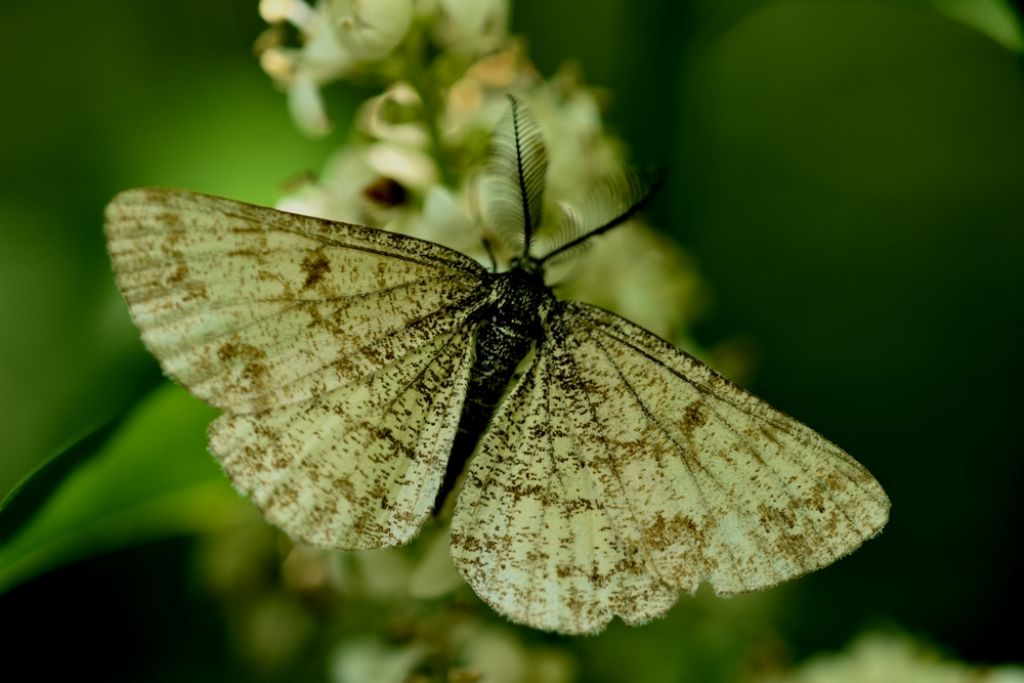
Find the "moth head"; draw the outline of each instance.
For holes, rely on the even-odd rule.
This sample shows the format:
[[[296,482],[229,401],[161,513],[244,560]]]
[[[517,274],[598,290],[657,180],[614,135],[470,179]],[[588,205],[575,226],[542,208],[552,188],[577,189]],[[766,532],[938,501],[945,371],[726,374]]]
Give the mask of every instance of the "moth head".
[[[519,270],[528,274],[533,275],[543,276],[543,264],[541,260],[526,254],[513,257],[510,262],[510,270]]]

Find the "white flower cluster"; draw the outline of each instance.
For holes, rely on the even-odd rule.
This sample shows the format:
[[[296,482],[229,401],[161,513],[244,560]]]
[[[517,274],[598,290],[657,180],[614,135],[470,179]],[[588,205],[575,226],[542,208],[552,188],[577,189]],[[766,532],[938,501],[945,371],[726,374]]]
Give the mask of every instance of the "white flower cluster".
[[[891,681],[903,683],[1024,683],[1024,669],[1017,666],[1008,666],[987,668],[971,666],[962,662],[943,658],[937,653],[903,635],[875,633],[859,637],[843,653],[817,656],[792,672],[781,676],[770,676],[753,679],[761,683],[874,683],[882,681]]]
[[[320,0],[314,7],[303,0],[260,0],[260,15],[272,25],[290,24],[300,32],[302,47],[289,47],[279,44],[275,32],[265,36],[260,62],[266,71],[287,89],[292,113],[300,127],[311,134],[325,134],[331,127],[320,94],[320,88],[331,81],[356,75],[386,61],[399,47],[414,25],[430,25],[435,39],[448,49],[472,53],[495,48],[504,36],[508,10],[506,0],[438,0],[434,1],[396,0]]]
[[[346,143],[331,156],[317,181],[306,184],[280,202],[280,209],[384,228],[441,243],[485,261],[477,179],[486,159],[491,131],[508,109],[507,93],[514,93],[528,104],[547,141],[549,160],[545,198],[548,223],[555,223],[563,204],[581,198],[597,182],[624,165],[623,146],[605,131],[598,99],[572,67],[562,68],[551,80],[543,80],[527,57],[522,43],[507,34],[508,0],[322,0],[314,6],[300,0],[262,0],[259,11],[273,26],[260,42],[262,67],[288,92],[291,110],[298,126],[309,133],[326,133],[330,126],[320,90],[335,79],[378,84],[384,92],[362,103]],[[551,274],[561,296],[588,301],[616,311],[663,336],[679,341],[694,305],[697,279],[677,248],[642,225],[611,231],[572,263],[573,272]],[[284,43],[285,25],[298,30],[300,44],[291,47]]]
[[[329,675],[337,683],[400,683],[427,679],[416,674],[431,662],[445,661],[448,681],[492,681],[498,683],[569,683],[575,679],[575,661],[561,649],[521,642],[513,626],[487,619],[487,613],[457,607],[460,602],[471,598],[451,560],[449,535],[444,525],[428,525],[424,540],[405,550],[387,549],[340,554],[296,544],[288,550],[280,571],[284,585],[293,593],[311,595],[326,588],[345,598],[350,609],[359,601],[371,604],[374,610],[387,610],[416,600],[425,605],[444,597],[450,607],[420,610],[394,610],[402,636],[394,639],[361,627],[357,635],[341,639],[329,654]]]

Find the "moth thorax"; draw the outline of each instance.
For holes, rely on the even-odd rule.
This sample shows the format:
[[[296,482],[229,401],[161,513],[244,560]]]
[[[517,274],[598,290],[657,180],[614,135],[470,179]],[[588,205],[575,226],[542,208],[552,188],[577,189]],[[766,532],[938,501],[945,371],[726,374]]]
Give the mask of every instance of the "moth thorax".
[[[494,287],[492,313],[495,324],[532,329],[539,325],[539,311],[544,301],[553,296],[538,273],[529,273],[519,269],[515,269],[498,275]]]

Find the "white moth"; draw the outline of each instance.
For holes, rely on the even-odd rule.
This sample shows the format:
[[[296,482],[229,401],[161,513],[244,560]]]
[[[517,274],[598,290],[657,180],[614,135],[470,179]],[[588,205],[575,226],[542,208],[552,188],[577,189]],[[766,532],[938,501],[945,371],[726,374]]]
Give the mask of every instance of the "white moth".
[[[457,497],[451,522],[451,550],[456,567],[480,597],[511,621],[563,633],[597,632],[617,615],[631,625],[664,614],[683,592],[708,582],[719,595],[760,589],[828,565],[879,532],[888,519],[889,501],[871,474],[834,444],[736,386],[678,348],[612,313],[581,303],[558,300],[544,281],[544,264],[631,217],[651,194],[625,175],[587,210],[569,213],[561,239],[535,257],[547,155],[536,127],[513,99],[510,120],[498,131],[488,178],[488,214],[497,233],[517,233],[522,254],[502,273],[442,246],[368,227],[328,221],[178,190],[140,189],[120,193],[106,209],[106,230],[116,278],[145,342],[169,376],[225,413],[210,428],[210,448],[238,488],[247,493],[270,522],[304,543],[346,550],[391,547],[410,541],[450,489]]]

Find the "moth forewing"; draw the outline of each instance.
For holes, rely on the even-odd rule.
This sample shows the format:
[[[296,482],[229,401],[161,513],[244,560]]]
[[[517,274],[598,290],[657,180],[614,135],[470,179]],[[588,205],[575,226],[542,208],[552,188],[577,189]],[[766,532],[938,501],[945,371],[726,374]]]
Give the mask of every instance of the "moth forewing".
[[[483,269],[471,259],[441,246],[361,226],[330,222],[182,191],[154,189],[130,191],[117,196],[107,209],[107,232],[114,271],[133,318],[164,370],[196,395],[227,411],[211,428],[211,448],[231,478],[272,521],[297,538],[332,548],[368,548],[399,544],[411,538],[427,516],[444,470],[465,396],[470,366],[473,313],[487,297]]]
[[[481,267],[469,258],[440,246],[360,226],[331,222],[183,191],[155,189],[125,192],[112,201],[107,210],[108,243],[118,283],[146,343],[167,373],[202,398],[227,411],[251,412],[310,399],[314,395],[369,374],[421,345],[428,338],[463,323],[484,294],[480,289]]]

